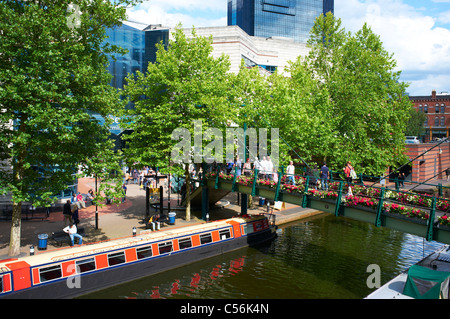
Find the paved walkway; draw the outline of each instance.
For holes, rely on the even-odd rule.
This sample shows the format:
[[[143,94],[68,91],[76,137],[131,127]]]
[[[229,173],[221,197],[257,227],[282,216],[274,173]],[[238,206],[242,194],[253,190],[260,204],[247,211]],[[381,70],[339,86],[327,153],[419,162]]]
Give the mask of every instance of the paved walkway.
[[[83,243],[89,243],[131,236],[133,227],[137,228],[137,233],[145,228],[140,222],[145,216],[145,191],[134,184],[128,184],[127,199],[124,203],[108,205],[98,208],[98,229],[95,229],[95,205],[79,210],[80,227],[84,227],[86,234],[83,238]],[[51,212],[49,217],[42,219],[22,220],[21,229],[22,233],[21,240],[21,256],[29,255],[30,246],[34,245],[36,253],[42,253],[38,249],[38,235],[45,233],[50,234],[62,230],[64,225],[62,209],[56,209]],[[274,210],[274,214],[278,225],[314,215],[322,212],[307,208],[306,209],[293,205],[287,204],[287,207],[280,211]],[[210,211],[210,220],[229,218],[240,214],[240,207],[237,203],[237,193],[231,193],[224,198],[230,203],[223,208],[217,208]],[[166,227],[181,227],[205,222],[201,218],[201,212],[191,212],[191,221],[185,221],[185,212],[177,204],[178,198],[176,194],[171,196],[171,210],[175,210],[177,215],[175,224]],[[8,258],[8,248],[10,240],[11,221],[0,221],[0,260]],[[89,189],[94,187],[94,179],[85,178],[79,180],[78,186],[81,193],[86,193]],[[248,209],[248,214],[258,214],[266,212],[266,207],[255,205],[254,209]],[[47,241],[48,250],[58,248],[53,246],[51,240]],[[167,207],[167,198],[164,198],[164,207]],[[150,214],[155,213],[152,208]]]

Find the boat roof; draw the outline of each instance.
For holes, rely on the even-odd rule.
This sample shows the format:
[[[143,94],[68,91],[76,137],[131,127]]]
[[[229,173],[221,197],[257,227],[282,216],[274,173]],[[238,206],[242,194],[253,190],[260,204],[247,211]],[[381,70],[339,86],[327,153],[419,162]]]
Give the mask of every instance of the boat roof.
[[[169,240],[179,237],[188,236],[196,233],[218,229],[236,224],[244,223],[264,218],[264,216],[250,216],[248,217],[238,217],[205,223],[195,225],[156,231],[142,231],[138,235],[104,241],[90,244],[86,244],[79,246],[68,247],[46,251],[38,251],[34,256],[26,256],[18,258],[13,258],[4,260],[0,260],[0,274],[11,269],[7,266],[22,260],[31,266],[46,264],[50,264],[55,262],[74,259],[84,256],[88,256],[100,253],[113,251],[142,244],[143,245],[166,239]]]
[[[403,294],[405,286],[408,280],[409,275],[408,270],[406,270],[381,287],[370,294],[365,299],[414,299],[409,296]],[[450,272],[450,245],[444,245],[414,265],[422,267],[431,271],[442,272]]]

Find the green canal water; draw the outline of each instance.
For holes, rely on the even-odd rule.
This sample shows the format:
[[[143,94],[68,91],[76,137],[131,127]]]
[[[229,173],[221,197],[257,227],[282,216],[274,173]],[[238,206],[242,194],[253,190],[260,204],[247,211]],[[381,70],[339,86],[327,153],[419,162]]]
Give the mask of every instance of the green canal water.
[[[435,242],[426,242],[421,238],[385,228],[378,228],[373,225],[327,214],[323,214],[312,218],[283,226],[278,229],[278,237],[269,245],[257,248],[246,248],[195,263],[83,296],[80,298],[123,299],[133,298],[142,299],[184,299],[188,298],[211,299],[336,299],[362,299],[375,289],[367,286],[367,279],[373,272],[368,269],[368,265],[377,264],[381,271],[381,284],[385,283],[417,261],[442,245]]]

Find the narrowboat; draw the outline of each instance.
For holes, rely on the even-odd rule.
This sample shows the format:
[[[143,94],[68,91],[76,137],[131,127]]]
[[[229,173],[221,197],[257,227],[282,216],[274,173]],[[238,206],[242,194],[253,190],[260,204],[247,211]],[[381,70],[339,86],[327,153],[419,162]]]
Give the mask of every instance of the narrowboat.
[[[366,299],[450,299],[450,245],[444,245],[421,260],[367,296]]]
[[[275,226],[264,215],[238,217],[196,225],[177,228],[169,228],[155,232],[143,231],[138,235],[114,240],[41,252],[35,255],[4,260],[0,260],[0,298],[32,298],[37,299],[70,298],[167,270],[247,246],[254,246],[271,240],[276,237]]]

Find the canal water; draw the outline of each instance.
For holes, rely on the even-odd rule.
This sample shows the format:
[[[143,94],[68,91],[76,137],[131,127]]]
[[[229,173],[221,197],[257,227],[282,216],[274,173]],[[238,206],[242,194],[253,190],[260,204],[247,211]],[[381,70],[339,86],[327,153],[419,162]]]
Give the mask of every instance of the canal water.
[[[245,248],[155,275],[86,295],[80,298],[123,299],[184,299],[189,298],[212,299],[354,299],[363,298],[375,290],[367,286],[368,277],[374,272],[367,267],[376,263],[381,271],[381,284],[385,283],[410,266],[442,245],[438,243],[425,241],[421,238],[385,228],[378,228],[373,225],[327,214],[323,214],[311,218],[279,227],[277,239],[265,246],[256,248]]]

